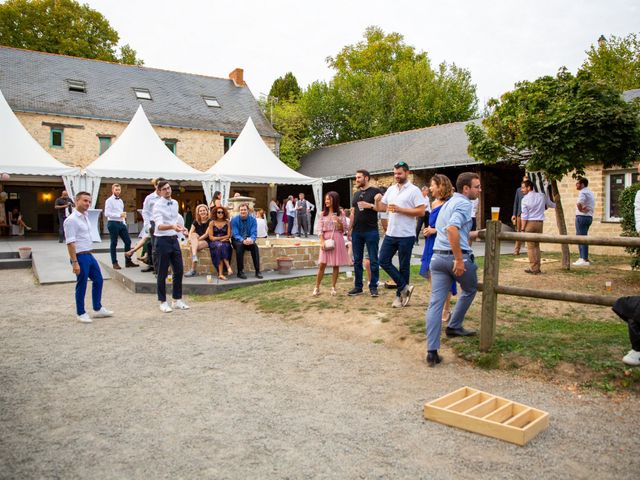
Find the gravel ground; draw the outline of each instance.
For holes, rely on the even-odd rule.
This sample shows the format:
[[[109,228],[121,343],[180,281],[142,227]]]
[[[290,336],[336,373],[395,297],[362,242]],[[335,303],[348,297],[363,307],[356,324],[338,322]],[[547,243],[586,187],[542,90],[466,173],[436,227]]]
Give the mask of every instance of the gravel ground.
[[[116,316],[86,326],[73,321],[72,285],[35,286],[30,271],[5,271],[0,278],[4,315],[0,320],[0,478],[399,478],[595,478],[636,479],[640,470],[637,435],[640,406],[638,399],[616,401],[597,395],[581,396],[552,385],[452,364],[430,369],[406,351],[340,336],[316,326],[289,322],[256,313],[236,303],[192,303],[192,310],[160,316],[154,297],[130,294],[112,281],[105,283],[105,305],[116,310]],[[551,412],[551,426],[524,448],[423,420],[423,403],[467,384]]]

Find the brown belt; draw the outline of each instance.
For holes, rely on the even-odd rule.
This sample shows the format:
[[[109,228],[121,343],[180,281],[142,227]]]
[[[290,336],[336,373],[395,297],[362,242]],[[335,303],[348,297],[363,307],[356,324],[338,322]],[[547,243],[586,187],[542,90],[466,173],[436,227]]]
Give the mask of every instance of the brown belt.
[[[76,254],[77,256],[80,255],[86,255],[91,254],[94,252],[90,250],[90,251],[77,252]]]

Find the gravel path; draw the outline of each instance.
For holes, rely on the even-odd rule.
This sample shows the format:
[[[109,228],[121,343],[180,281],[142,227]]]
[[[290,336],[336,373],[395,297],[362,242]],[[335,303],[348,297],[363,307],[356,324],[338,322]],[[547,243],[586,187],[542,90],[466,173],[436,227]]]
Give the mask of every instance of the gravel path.
[[[600,396],[579,396],[554,386],[451,364],[431,369],[404,351],[338,336],[315,326],[286,323],[277,318],[261,315],[232,303],[192,303],[192,310],[160,316],[153,296],[133,295],[109,280],[105,285],[105,305],[116,310],[117,316],[85,326],[73,321],[71,285],[35,286],[29,271],[9,271],[0,276],[4,315],[0,320],[0,478],[419,478],[454,479],[467,478],[639,478],[638,434],[639,401],[634,399],[618,403]],[[551,427],[524,448],[422,420],[423,403],[466,384],[551,412]]]

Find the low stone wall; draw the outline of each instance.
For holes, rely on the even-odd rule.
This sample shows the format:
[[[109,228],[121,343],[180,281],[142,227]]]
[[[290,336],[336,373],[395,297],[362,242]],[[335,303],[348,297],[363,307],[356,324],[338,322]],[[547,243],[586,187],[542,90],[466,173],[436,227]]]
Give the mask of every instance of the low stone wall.
[[[319,242],[315,240],[285,239],[258,239],[257,243],[259,247],[261,271],[277,270],[277,257],[290,257],[293,261],[293,269],[313,268],[317,266],[320,247]],[[197,273],[202,274],[214,273],[210,253],[207,249],[198,252],[198,260]],[[191,270],[191,253],[186,241],[181,247],[185,272]],[[246,252],[244,258],[244,272],[254,272],[250,251]],[[236,271],[236,262],[235,251],[232,252],[231,268]]]

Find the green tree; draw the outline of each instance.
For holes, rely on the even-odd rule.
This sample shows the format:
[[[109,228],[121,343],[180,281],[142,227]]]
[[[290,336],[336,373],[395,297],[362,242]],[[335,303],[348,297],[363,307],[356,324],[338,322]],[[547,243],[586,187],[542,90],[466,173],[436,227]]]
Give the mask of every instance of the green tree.
[[[128,45],[123,46],[119,56],[116,49],[120,37],[102,14],[86,5],[82,5],[74,0],[8,0],[0,5],[0,44],[7,46],[59,54],[131,64],[143,64],[142,60],[138,59],[135,51]]]
[[[308,141],[308,124],[307,119],[300,106],[297,102],[284,100],[273,105],[273,125],[282,135],[280,146],[280,159],[291,168],[296,169],[300,166],[300,158],[310,151],[311,147]]]
[[[640,40],[634,32],[623,38],[612,36],[607,40],[602,37],[597,46],[593,44],[587,52],[587,58],[582,66],[582,70],[589,72],[594,79],[605,81],[620,91],[640,88]]]
[[[621,209],[621,214],[622,220],[621,224],[623,231],[623,236],[634,237],[640,236],[636,230],[635,225],[635,212],[634,205],[636,193],[640,190],[640,183],[636,183],[622,191],[619,198]],[[631,261],[632,270],[640,270],[640,247],[627,247],[626,250],[632,256]]]
[[[334,57],[327,58],[327,64],[336,71],[331,82],[315,82],[300,97],[303,110],[309,119],[312,145],[318,146],[366,138],[389,133],[473,118],[477,113],[477,101],[476,90],[468,71],[451,64],[442,63],[434,70],[425,52],[417,52],[413,46],[405,44],[402,35],[395,33],[386,34],[380,27],[368,27],[364,34],[364,40],[354,45],[347,45]]]
[[[499,100],[491,99],[488,103],[492,113],[482,121],[482,127],[471,123],[465,128],[469,139],[469,155],[485,163],[494,163],[500,160],[525,164],[528,171],[543,171],[551,181],[556,205],[556,216],[559,232],[565,236],[567,232],[557,181],[572,172],[574,176],[582,175],[587,164],[601,162],[606,169],[614,166],[627,167],[640,156],[640,104],[623,102],[618,90],[609,85],[594,81],[587,72],[580,72],[576,77],[563,68],[555,77],[546,76],[532,82],[526,81],[518,83],[513,91],[507,92]],[[569,253],[566,244],[563,249],[563,268],[569,268]]]
[[[284,76],[276,79],[273,83],[269,92],[269,96],[277,101],[295,100],[302,93],[297,80],[292,72],[287,72]]]

